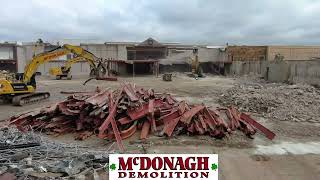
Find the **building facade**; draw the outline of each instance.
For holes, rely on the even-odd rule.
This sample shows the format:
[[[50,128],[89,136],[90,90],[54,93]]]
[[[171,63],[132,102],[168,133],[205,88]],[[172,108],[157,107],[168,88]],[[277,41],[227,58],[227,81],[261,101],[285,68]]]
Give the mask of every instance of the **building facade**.
[[[17,72],[18,70],[18,60],[17,56],[18,46],[16,43],[1,43],[0,46],[0,70],[5,70],[11,72]]]
[[[155,61],[160,64],[160,70],[165,71],[170,68],[166,66],[174,66],[179,71],[190,71],[191,59],[194,47],[198,49],[199,59],[200,63],[209,63],[207,62],[217,63],[228,60],[225,55],[225,46],[188,45],[177,43],[161,43],[151,38],[149,38],[141,42],[106,42],[102,43],[86,42],[82,43],[78,41],[73,45],[78,45],[92,53],[99,58],[112,61],[117,63],[117,67],[115,69],[119,75],[132,74],[134,70],[138,74],[152,74]],[[18,59],[22,62],[17,64],[18,72],[23,72],[26,64],[30,62],[34,54],[38,54],[42,52],[48,51],[60,45],[64,45],[60,42],[56,42],[52,43],[44,43],[36,46],[36,43],[22,43],[21,52]],[[62,66],[71,56],[66,55],[44,64],[40,65],[37,71],[44,75],[48,75],[50,67]],[[82,75],[89,74],[90,70],[89,64],[85,61],[81,61],[72,65],[71,73],[74,75]]]
[[[265,63],[274,60],[275,55],[279,54],[283,56],[285,61],[319,61],[320,53],[320,46],[218,46],[198,45],[160,42],[152,38],[149,38],[141,42],[109,42],[77,41],[60,41],[48,43],[43,43],[36,46],[36,42],[19,44],[15,43],[4,43],[0,44],[0,68],[14,72],[23,72],[25,67],[30,61],[34,55],[50,50],[66,43],[80,46],[89,51],[99,58],[105,59],[112,63],[111,65],[113,70],[120,75],[128,75],[134,72],[138,74],[153,74],[156,63],[159,67],[161,72],[180,71],[191,72],[191,58],[193,55],[193,49],[197,48],[199,60],[204,71],[207,72],[225,74],[225,73],[242,75],[243,74],[263,74],[266,68]],[[70,59],[72,55],[65,55],[47,63],[40,65],[37,71],[47,76],[50,68],[64,65],[66,60]],[[81,61],[72,65],[71,71],[72,75],[88,75],[90,71],[89,64],[85,61]]]

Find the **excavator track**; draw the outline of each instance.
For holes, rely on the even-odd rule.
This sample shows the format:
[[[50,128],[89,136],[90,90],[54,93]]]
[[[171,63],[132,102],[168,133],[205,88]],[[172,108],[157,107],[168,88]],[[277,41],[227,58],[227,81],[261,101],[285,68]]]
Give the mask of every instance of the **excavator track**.
[[[16,106],[23,106],[23,105],[35,103],[49,98],[50,97],[50,93],[48,92],[35,92],[37,93],[33,93],[21,95],[16,95],[12,100],[12,104]]]

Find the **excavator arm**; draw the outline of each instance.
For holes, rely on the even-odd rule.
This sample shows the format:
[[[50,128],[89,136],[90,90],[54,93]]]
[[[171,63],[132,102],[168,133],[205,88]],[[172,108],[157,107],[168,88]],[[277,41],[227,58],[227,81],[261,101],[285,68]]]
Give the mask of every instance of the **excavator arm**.
[[[48,52],[44,52],[34,56],[30,63],[25,67],[25,69],[23,77],[23,81],[24,83],[28,83],[32,77],[39,66],[40,65],[46,63],[64,55],[68,54],[71,52],[67,49],[65,49],[61,47],[60,47]]]
[[[64,69],[70,69],[72,65],[73,64],[78,62],[84,59],[83,57],[75,57],[77,58],[74,58],[67,60],[67,63],[65,65],[64,67],[63,65]]]
[[[67,44],[66,44],[62,46],[64,47],[63,48],[68,50],[73,53],[77,55],[77,57],[83,57],[90,65],[92,67],[95,69],[96,69],[96,64],[94,64],[99,62],[99,58],[98,58],[92,53],[86,50],[79,46],[75,46]]]

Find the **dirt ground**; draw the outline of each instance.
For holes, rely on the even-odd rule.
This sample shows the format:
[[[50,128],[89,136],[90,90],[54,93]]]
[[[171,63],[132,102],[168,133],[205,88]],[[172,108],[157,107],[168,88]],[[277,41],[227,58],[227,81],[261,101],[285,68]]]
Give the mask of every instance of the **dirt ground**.
[[[280,121],[264,115],[263,113],[256,112],[251,114],[261,123],[276,133],[276,137],[272,142],[260,134],[256,134],[254,139],[250,139],[240,134],[235,134],[228,138],[221,140],[213,139],[207,136],[199,136],[193,137],[183,136],[175,137],[170,139],[151,136],[146,142],[142,143],[135,136],[124,141],[127,149],[127,153],[219,153],[219,176],[221,180],[228,179],[283,179],[288,180],[299,179],[320,179],[320,124],[316,121]],[[116,82],[91,80],[85,87],[81,84],[87,79],[83,77],[76,77],[72,80],[56,80],[42,77],[38,79],[38,91],[48,91],[52,94],[50,100],[35,104],[22,107],[16,107],[6,104],[0,104],[0,120],[4,120],[18,113],[51,104],[64,99],[68,96],[60,94],[60,91],[93,91],[96,87],[113,89],[118,86],[120,82],[133,82],[141,86],[148,88],[153,88],[157,92],[167,92],[179,98],[194,104],[201,103],[214,107],[221,106],[221,97],[226,95],[229,89],[236,87],[240,84],[245,85],[248,83],[264,83],[259,80],[247,78],[230,78],[219,76],[209,76],[197,80],[190,78],[183,74],[178,74],[173,77],[173,82],[165,82],[159,77],[150,76],[121,78]],[[108,143],[95,137],[92,137],[84,141],[77,143],[107,150],[116,151],[116,145],[113,143]],[[72,134],[53,138],[53,140],[67,142],[74,142]],[[282,86],[282,88],[287,88],[282,84],[272,86]]]

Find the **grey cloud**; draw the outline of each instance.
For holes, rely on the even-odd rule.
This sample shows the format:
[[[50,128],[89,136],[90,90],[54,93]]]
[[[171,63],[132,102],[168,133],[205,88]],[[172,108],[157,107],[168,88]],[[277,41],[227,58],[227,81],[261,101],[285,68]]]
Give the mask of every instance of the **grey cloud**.
[[[29,41],[41,38],[45,40],[70,39],[101,39],[107,41],[141,41],[150,36],[160,41],[207,44],[224,44],[228,42],[233,44],[319,44],[320,24],[318,18],[320,14],[320,3],[315,0],[228,0],[224,1],[212,0],[194,0],[190,1],[182,0],[139,0],[135,1],[123,0],[113,1],[93,0],[89,1],[75,0],[62,1],[56,0],[28,0],[15,1],[3,0],[0,15],[0,40],[8,40]]]

